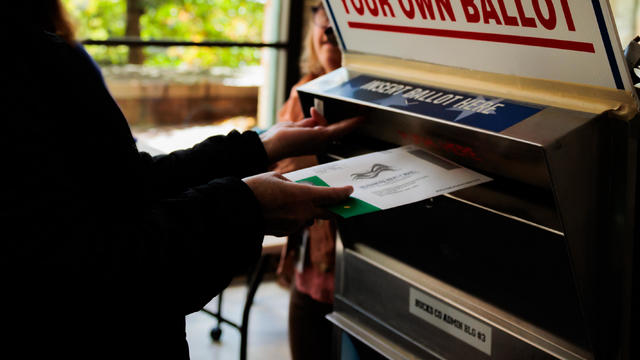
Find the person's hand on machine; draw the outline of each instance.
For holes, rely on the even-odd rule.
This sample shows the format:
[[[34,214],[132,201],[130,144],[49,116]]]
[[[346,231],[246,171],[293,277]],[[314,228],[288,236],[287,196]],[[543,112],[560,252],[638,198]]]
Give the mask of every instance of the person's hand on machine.
[[[315,108],[311,108],[311,117],[302,120],[297,122],[281,122],[275,125],[261,135],[260,136],[266,151],[270,163],[272,164],[282,159],[294,156],[307,155],[315,154],[324,150],[327,144],[345,135],[350,132],[362,122],[363,117],[355,117],[344,120],[328,125],[326,119]]]

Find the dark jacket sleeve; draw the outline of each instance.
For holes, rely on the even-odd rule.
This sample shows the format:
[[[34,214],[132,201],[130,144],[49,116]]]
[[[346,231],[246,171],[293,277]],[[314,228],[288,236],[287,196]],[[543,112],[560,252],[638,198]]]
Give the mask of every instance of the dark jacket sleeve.
[[[169,154],[152,157],[145,153],[140,154],[140,164],[146,177],[146,181],[150,187],[149,191],[157,196],[161,196],[179,191],[183,191],[187,188],[205,183],[211,179],[230,176],[242,178],[266,171],[267,163],[267,156],[261,141],[255,132],[249,131],[241,134],[237,131],[233,131],[226,136],[213,136],[187,150],[175,151]]]
[[[14,74],[5,81],[13,90],[5,114],[11,119],[2,135],[2,152],[7,159],[3,165],[9,183],[2,188],[5,204],[0,216],[6,234],[16,234],[1,241],[0,270],[11,269],[11,283],[47,294],[49,301],[69,309],[96,306],[120,317],[150,307],[170,313],[184,314],[198,310],[230,282],[231,278],[253,264],[260,255],[263,228],[260,206],[249,187],[239,178],[266,169],[266,154],[255,133],[233,133],[228,136],[211,138],[191,149],[155,159],[138,152],[127,124],[90,60],[81,51],[48,34],[38,34],[25,43],[13,65]],[[27,297],[15,290],[16,303],[28,304]]]

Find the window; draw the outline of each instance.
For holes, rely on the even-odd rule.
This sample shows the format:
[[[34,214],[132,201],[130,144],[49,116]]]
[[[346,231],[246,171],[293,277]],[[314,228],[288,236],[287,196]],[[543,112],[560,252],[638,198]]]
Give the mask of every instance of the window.
[[[135,136],[152,147],[165,151],[188,147],[212,135],[226,133],[232,129],[246,130],[257,126],[266,127],[272,123],[278,106],[283,102],[287,83],[284,78],[287,55],[298,58],[300,45],[290,47],[288,15],[297,1],[239,0],[62,0],[76,26],[76,35],[101,68],[109,89],[124,113]],[[290,64],[297,67],[295,58]]]

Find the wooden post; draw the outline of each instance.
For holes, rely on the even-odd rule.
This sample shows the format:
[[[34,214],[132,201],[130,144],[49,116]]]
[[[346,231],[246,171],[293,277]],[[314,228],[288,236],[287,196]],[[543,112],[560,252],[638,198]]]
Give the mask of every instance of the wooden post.
[[[143,5],[141,0],[127,0],[127,8],[126,25],[125,36],[129,38],[140,38],[140,19],[144,11]],[[129,53],[128,62],[132,64],[142,64],[144,61],[144,56],[142,47],[136,46],[129,46]]]

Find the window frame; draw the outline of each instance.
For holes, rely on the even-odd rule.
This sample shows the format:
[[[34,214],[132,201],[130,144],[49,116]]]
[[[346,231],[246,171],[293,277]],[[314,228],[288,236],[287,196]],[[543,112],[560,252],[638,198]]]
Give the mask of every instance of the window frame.
[[[179,41],[164,39],[142,39],[135,37],[116,37],[103,40],[91,39],[83,39],[78,42],[84,45],[98,45],[111,47],[120,46],[126,46],[130,48],[151,46],[156,47],[190,46],[216,48],[242,47],[255,48],[264,48],[277,50],[276,55],[272,62],[271,68],[266,71],[276,76],[266,77],[264,94],[269,94],[268,99],[259,102],[258,116],[258,123],[260,127],[267,127],[273,124],[276,120],[277,109],[283,104],[288,95],[290,89],[297,83],[300,76],[300,70],[298,66],[298,60],[301,54],[302,43],[303,17],[304,1],[294,0],[271,0],[269,6],[275,8],[270,11],[270,16],[275,17],[267,20],[280,25],[274,27],[274,32],[269,37],[278,40],[265,42],[191,41]]]

